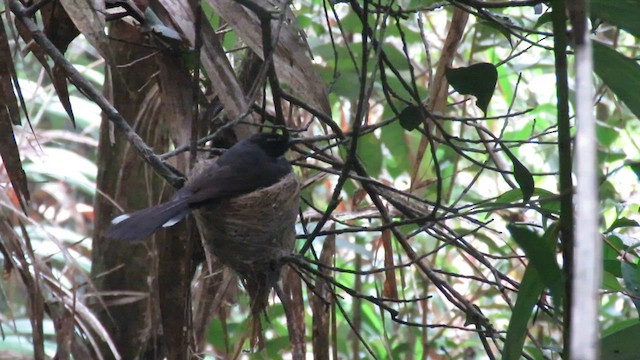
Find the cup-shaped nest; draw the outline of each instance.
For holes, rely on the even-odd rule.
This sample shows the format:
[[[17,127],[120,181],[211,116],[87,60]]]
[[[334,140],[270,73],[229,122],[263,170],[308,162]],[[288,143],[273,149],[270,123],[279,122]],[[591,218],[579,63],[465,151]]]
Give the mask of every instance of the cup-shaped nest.
[[[214,206],[202,208],[194,213],[202,238],[208,261],[212,253],[228,267],[234,270],[240,277],[250,297],[252,312],[255,317],[265,309],[270,291],[279,279],[282,265],[280,259],[293,251],[295,243],[295,224],[298,212],[300,185],[292,172],[273,185],[236,198],[226,200]]]

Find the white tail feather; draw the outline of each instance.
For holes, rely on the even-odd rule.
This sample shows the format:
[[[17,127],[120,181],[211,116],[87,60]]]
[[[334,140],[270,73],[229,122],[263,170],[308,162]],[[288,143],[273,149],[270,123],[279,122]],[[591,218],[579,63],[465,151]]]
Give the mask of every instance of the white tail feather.
[[[130,218],[131,215],[129,214],[123,214],[118,216],[113,219],[112,219],[111,223],[113,224],[117,224],[129,218]]]

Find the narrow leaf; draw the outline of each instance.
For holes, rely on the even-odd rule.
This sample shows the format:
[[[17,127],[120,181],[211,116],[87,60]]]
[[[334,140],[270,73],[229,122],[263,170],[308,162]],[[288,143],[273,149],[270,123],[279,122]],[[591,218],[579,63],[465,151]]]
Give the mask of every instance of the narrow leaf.
[[[505,344],[502,360],[521,359],[522,351],[527,332],[527,325],[534,308],[544,289],[544,285],[540,279],[539,275],[535,269],[530,264],[525,271],[519,289],[516,301],[507,330]]]
[[[11,54],[12,54],[8,41],[8,39],[2,17],[0,17],[0,104],[7,108],[9,118],[11,119],[11,123],[18,125],[21,123],[19,109],[16,97],[13,88],[14,83],[18,84],[15,74],[15,70]]]
[[[0,156],[8,175],[22,210],[26,212],[26,203],[30,197],[27,183],[27,179],[24,170],[23,170],[18,147],[14,136],[12,124],[8,111],[4,107],[0,107]]]
[[[55,65],[52,72],[52,82],[55,89],[58,97],[62,105],[70,119],[75,129],[76,123],[73,112],[69,97],[67,82],[66,72],[61,66]]]
[[[500,143],[502,149],[512,162],[514,167],[514,176],[516,181],[520,187],[523,195],[523,199],[526,203],[530,199],[534,192],[535,188],[535,182],[532,175],[529,171],[517,158],[507,147]]]
[[[518,245],[524,252],[530,264],[537,271],[540,278],[544,285],[550,289],[554,302],[557,307],[561,307],[564,290],[563,285],[563,274],[556,260],[555,247],[555,240],[557,236],[557,225],[554,225],[547,230],[544,237],[539,236],[537,233],[523,226],[518,226],[511,224],[507,228]]]
[[[470,66],[453,69],[447,69],[445,73],[447,80],[452,87],[461,94],[466,95],[474,95],[477,99],[476,106],[482,110],[486,116],[489,103],[492,97],[497,81],[497,71],[495,65],[488,63],[478,63]]]

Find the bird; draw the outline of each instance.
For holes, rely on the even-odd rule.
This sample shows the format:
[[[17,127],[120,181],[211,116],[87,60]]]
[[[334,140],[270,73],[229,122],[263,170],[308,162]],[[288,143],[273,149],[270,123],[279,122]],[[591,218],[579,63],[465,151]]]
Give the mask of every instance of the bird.
[[[171,199],[166,202],[128,214],[123,214],[114,218],[111,225],[104,234],[108,238],[129,241],[142,241],[160,228],[172,226],[187,217],[193,210],[206,206],[214,206],[227,199],[238,197],[275,184],[292,171],[292,167],[284,156],[291,143],[288,136],[272,133],[257,133],[236,143],[214,162],[208,165],[198,174],[188,180],[183,188],[179,189]]]

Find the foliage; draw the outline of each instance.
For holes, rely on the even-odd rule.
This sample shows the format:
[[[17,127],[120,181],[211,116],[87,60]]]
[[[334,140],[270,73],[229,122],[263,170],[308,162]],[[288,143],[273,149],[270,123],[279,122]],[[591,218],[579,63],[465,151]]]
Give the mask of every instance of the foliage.
[[[114,193],[95,193],[99,180],[98,142],[110,138],[104,132],[143,134],[137,120],[159,116],[156,128],[174,143],[155,152],[186,149],[168,118],[190,113],[192,87],[180,87],[179,75],[195,76],[203,145],[224,137],[222,129],[233,128],[238,134],[253,121],[282,126],[313,143],[296,147],[290,156],[304,185],[297,233],[301,258],[292,256],[280,290],[261,326],[267,331],[263,350],[254,355],[270,359],[312,353],[318,358],[418,358],[559,358],[563,351],[564,282],[571,282],[561,258],[567,250],[559,238],[565,195],[559,189],[560,151],[572,145],[559,140],[556,82],[557,67],[552,50],[558,34],[550,22],[552,9],[546,5],[485,7],[479,1],[381,1],[295,1],[290,10],[267,11],[256,2],[203,1],[201,40],[192,31],[197,18],[185,2],[156,4],[154,20],[142,25],[130,10],[126,20],[148,30],[144,45],[155,49],[144,57],[173,70],[168,77],[161,68],[135,95],[144,101],[136,117],[121,123],[86,87],[120,89],[116,47],[103,31],[105,18],[93,12],[71,13],[68,1],[60,1],[83,36],[60,49],[88,83],[80,83],[68,69],[56,76],[60,63],[37,38],[27,49],[24,44],[37,36],[19,21],[3,26],[2,81],[0,95],[7,108],[0,113],[3,134],[16,140],[0,145],[3,160],[0,231],[3,241],[4,282],[0,291],[4,340],[0,351],[21,355],[82,354],[74,346],[81,345],[85,354],[114,356],[115,350],[102,346],[113,336],[96,315],[106,297],[118,304],[138,303],[159,293],[96,288],[90,275],[101,227],[92,235],[92,222],[108,222],[111,209],[97,201],[120,202]],[[640,68],[636,59],[638,7],[630,1],[591,1],[595,65],[599,83],[594,103],[598,124],[598,160],[604,258],[600,316],[603,356],[637,353],[637,327],[627,320],[638,317],[638,181],[640,170],[636,137],[638,130]],[[189,279],[194,323],[206,321],[203,332],[192,331],[204,344],[191,343],[190,351],[232,356],[248,346],[248,299],[229,291],[208,300],[215,276],[202,264]],[[132,141],[132,150],[170,181],[164,155],[155,157]],[[46,19],[45,9],[37,9],[35,19]],[[152,255],[163,245],[147,243]],[[251,73],[251,53],[260,54]],[[116,128],[101,127],[101,121],[112,121]],[[13,19],[26,15],[12,7]],[[191,118],[171,119],[182,126]],[[235,288],[235,282],[224,276],[228,288]]]

